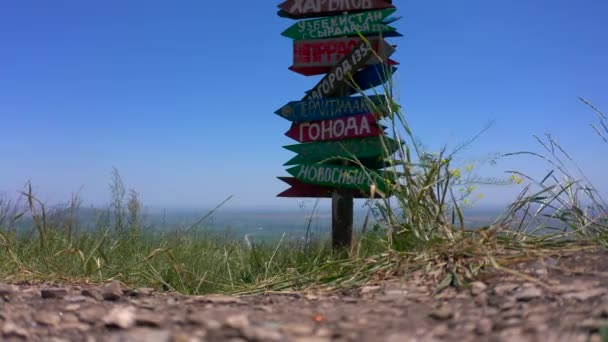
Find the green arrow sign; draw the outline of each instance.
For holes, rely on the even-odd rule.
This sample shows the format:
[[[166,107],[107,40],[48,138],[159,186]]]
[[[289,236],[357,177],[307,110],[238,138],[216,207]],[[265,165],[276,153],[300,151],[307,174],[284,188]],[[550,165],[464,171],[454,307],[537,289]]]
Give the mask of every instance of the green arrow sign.
[[[383,20],[396,11],[395,7],[389,9],[374,11],[369,11],[360,13],[328,17],[297,22],[282,33],[283,36],[294,39],[314,39],[345,36],[352,36],[360,33],[364,35],[385,33],[396,31],[396,29],[383,23]]]
[[[366,192],[370,192],[372,186],[383,193],[387,193],[391,180],[385,177],[386,175],[376,171],[368,170],[358,167],[317,164],[318,165],[300,165],[287,169],[288,172],[299,180],[304,183],[334,187],[334,188],[360,190]]]
[[[292,165],[308,163],[314,163],[331,159],[352,159],[355,157],[361,159],[366,159],[376,157],[380,159],[395,152],[399,146],[398,142],[390,138],[384,136],[376,137],[349,139],[334,141],[328,141],[289,145],[283,147],[299,154],[283,165]]]

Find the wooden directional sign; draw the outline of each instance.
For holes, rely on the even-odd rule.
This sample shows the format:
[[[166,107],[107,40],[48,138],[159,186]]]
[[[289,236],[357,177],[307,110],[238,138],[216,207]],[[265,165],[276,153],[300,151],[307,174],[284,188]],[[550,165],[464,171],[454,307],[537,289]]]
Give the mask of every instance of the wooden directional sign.
[[[383,135],[384,131],[377,124],[377,117],[373,114],[368,114],[359,115],[328,120],[294,123],[290,129],[285,135],[299,142],[309,142],[331,140],[336,140],[348,138],[357,138]]]
[[[396,67],[383,64],[374,64],[376,65],[371,65],[357,72],[353,77],[352,84],[351,81],[346,81],[349,86],[349,94],[353,94],[376,87],[387,82],[393,73],[397,71]]]
[[[353,74],[352,79],[349,77],[342,80],[347,86],[345,91],[348,95],[353,94],[373,88],[382,84],[386,83],[392,74],[397,71],[396,67],[385,64],[375,64],[366,67]],[[315,97],[315,92],[317,93],[322,90],[320,81],[314,89],[306,91],[308,97]]]
[[[293,64],[289,69],[293,71],[307,76],[320,74],[329,72],[331,68],[335,66],[358,45],[363,41],[360,37],[346,37],[342,38],[335,38],[312,40],[295,40],[293,44]],[[375,53],[364,63],[368,65],[380,63],[387,60],[389,56],[394,53],[395,48],[389,44],[381,37],[370,37],[368,40]]]
[[[325,99],[301,101],[292,101],[285,105],[274,113],[290,121],[296,122],[307,121],[314,121],[339,118],[342,117],[375,112],[385,115],[389,112],[389,108],[386,97],[381,95],[371,95],[373,96],[363,97],[358,96],[354,97],[327,98]]]
[[[343,160],[358,158],[371,158],[378,157],[379,160],[395,152],[399,148],[399,143],[391,138],[381,136],[379,137],[373,137],[350,139],[335,141],[330,141],[314,142],[284,146],[284,148],[299,154],[287,162],[283,165],[291,165],[307,163],[315,163],[334,159]]]
[[[375,186],[376,190],[385,193],[389,190],[390,180],[385,178],[385,174],[376,171],[364,169],[360,167],[318,164],[312,165],[304,164],[306,165],[300,165],[287,169],[287,172],[299,180],[304,183],[334,187],[334,188],[359,190],[368,192],[372,189],[372,185]]]
[[[399,36],[395,28],[385,24],[383,22],[388,16],[396,11],[393,7],[388,9],[351,14],[301,21],[294,24],[284,31],[282,35],[292,39],[315,39],[335,37],[365,35],[377,35],[381,34],[386,37],[391,36]]]
[[[293,177],[277,177],[292,187],[277,195],[277,197],[287,197],[310,198],[332,198],[332,192],[336,189],[332,187],[304,183]],[[354,190],[354,198],[370,198],[371,194],[368,191]],[[380,194],[376,192],[374,195],[375,198],[381,198]]]
[[[380,0],[294,0],[288,0],[279,5],[280,11],[279,15],[295,19],[326,16],[345,13],[343,12],[355,12],[389,8],[394,8],[390,1]]]
[[[350,53],[340,60],[336,66],[332,68],[330,72],[322,79],[317,84],[304,98],[304,100],[313,99],[319,99],[333,96],[338,91],[343,89],[345,82],[369,59],[373,52],[368,42],[363,41],[352,49]]]

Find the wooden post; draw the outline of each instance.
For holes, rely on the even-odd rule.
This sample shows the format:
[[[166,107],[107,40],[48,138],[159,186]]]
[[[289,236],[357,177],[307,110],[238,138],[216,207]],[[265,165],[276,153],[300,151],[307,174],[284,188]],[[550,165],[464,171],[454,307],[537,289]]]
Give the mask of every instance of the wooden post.
[[[350,249],[352,242],[354,207],[354,194],[352,190],[337,189],[332,192],[332,249],[337,250]],[[348,96],[348,86],[344,83],[337,91],[337,97]]]
[[[349,249],[352,243],[353,225],[354,198],[352,190],[335,190],[332,194],[332,248],[335,250]]]

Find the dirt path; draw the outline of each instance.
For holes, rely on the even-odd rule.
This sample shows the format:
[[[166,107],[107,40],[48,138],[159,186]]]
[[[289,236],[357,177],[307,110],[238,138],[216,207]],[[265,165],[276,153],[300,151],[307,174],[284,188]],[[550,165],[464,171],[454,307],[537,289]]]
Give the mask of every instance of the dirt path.
[[[535,276],[542,284],[504,273],[473,284],[470,289],[459,291],[450,288],[435,296],[431,296],[432,288],[416,275],[401,283],[394,281],[339,294],[290,293],[240,297],[216,296],[190,297],[150,292],[146,289],[128,290],[115,283],[100,287],[76,285],[54,286],[48,285],[0,285],[0,340],[61,341],[295,341],[303,342],[322,341],[541,341],[601,341],[599,330],[608,326],[608,252],[589,252],[557,255],[520,265],[519,269]]]

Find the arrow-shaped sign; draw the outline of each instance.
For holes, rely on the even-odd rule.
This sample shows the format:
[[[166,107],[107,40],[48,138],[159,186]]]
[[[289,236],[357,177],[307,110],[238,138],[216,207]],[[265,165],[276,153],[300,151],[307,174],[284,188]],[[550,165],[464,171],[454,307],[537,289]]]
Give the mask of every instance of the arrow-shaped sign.
[[[357,46],[363,41],[360,37],[345,37],[343,38],[335,38],[312,40],[295,40],[293,44],[293,64],[289,69],[293,71],[307,76],[320,74],[329,72],[336,65]],[[386,61],[390,55],[394,54],[395,48],[389,44],[381,37],[370,37],[368,40],[375,53],[364,63],[368,65],[380,63]]]
[[[388,8],[394,8],[390,1],[380,0],[294,0],[287,0],[278,6],[281,10],[278,15],[294,19],[299,19],[313,17],[319,17],[340,14],[347,12],[354,12],[365,11]]]
[[[367,114],[358,115],[328,120],[294,123],[290,129],[285,135],[299,142],[310,142],[330,140],[336,140],[348,138],[357,138],[383,135],[384,131],[377,125],[377,117],[373,114]]]
[[[304,183],[293,177],[277,177],[292,187],[277,195],[277,197],[287,197],[310,198],[331,198],[335,188],[327,186],[317,185]],[[371,193],[358,190],[354,190],[354,198],[371,198]],[[374,195],[377,198],[381,198],[380,194],[376,192]]]
[[[381,35],[387,37],[401,36],[394,27],[384,24],[382,21],[396,11],[395,7],[388,9],[328,17],[301,21],[294,24],[284,31],[281,35],[293,39],[317,39],[335,37],[365,35]]]
[[[318,164],[316,165],[300,165],[287,169],[287,172],[299,180],[304,183],[326,186],[343,189],[347,189],[360,190],[366,192],[372,192],[379,191],[386,194],[389,189],[390,179],[385,177],[386,175],[377,171],[369,170],[360,167]]]
[[[333,96],[337,92],[344,93],[344,83],[350,79],[355,72],[363,66],[373,53],[368,41],[362,40],[362,42],[355,47],[345,56],[340,61],[326,76],[322,78],[312,90],[310,90],[303,100],[314,99],[319,99]]]
[[[326,96],[331,96],[338,88],[340,84],[346,84],[346,87],[341,90],[347,92],[343,95],[349,95],[370,89],[385,83],[388,81],[392,74],[398,70],[396,67],[385,64],[375,64],[366,67],[356,72],[352,77],[343,77],[340,81],[340,83],[334,82],[332,85],[331,78],[327,76],[320,81],[313,89],[306,91],[305,99],[311,98],[316,99]],[[329,90],[329,94],[325,92]]]
[[[370,96],[361,96],[319,99],[317,100],[295,101],[289,102],[274,113],[290,121],[296,122],[325,120],[367,113],[381,113],[383,117],[389,113],[388,98],[381,95],[374,95]]]
[[[323,161],[336,160],[351,160],[355,158],[361,159],[374,158],[381,160],[385,157],[394,153],[399,148],[399,143],[388,137],[381,136],[377,137],[373,137],[328,141],[314,142],[284,146],[284,148],[299,154],[287,162],[283,165],[291,165],[309,163],[315,163]]]

